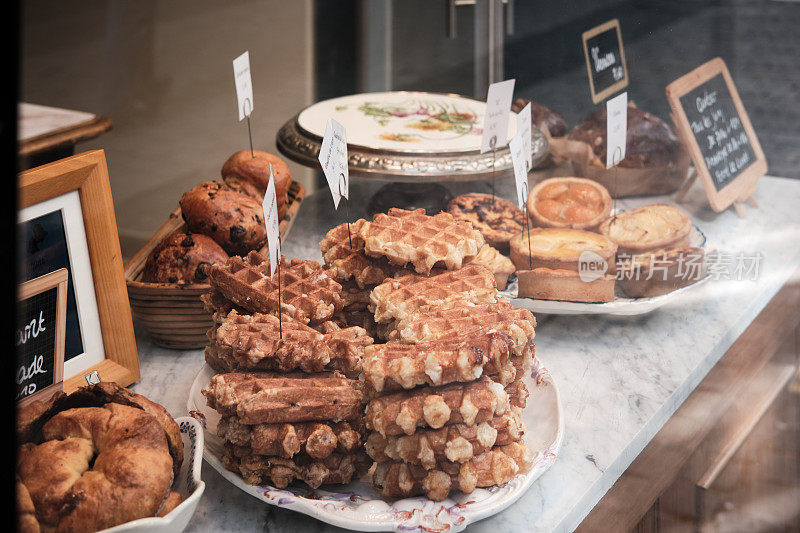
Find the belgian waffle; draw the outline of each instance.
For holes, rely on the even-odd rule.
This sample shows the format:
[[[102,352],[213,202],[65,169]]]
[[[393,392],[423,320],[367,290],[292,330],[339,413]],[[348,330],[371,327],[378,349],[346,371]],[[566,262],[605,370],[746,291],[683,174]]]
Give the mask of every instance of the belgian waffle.
[[[395,274],[399,267],[390,263],[386,258],[379,258],[367,256],[365,250],[364,241],[360,233],[367,221],[362,218],[349,225],[349,237],[347,223],[341,224],[330,230],[319,244],[325,265],[335,271],[337,280],[341,282],[353,280],[359,288],[363,288],[381,283],[385,279]]]
[[[332,370],[339,370],[350,376],[357,376],[360,372],[364,347],[374,342],[362,328],[355,327],[338,330],[323,334],[287,316],[280,322],[276,316],[266,314],[240,315],[234,310],[217,327],[209,331],[210,344],[206,348],[207,361],[216,369],[223,372],[262,370],[292,371],[297,369],[310,373]]]
[[[428,470],[421,466],[393,461],[378,463],[373,475],[373,483],[380,488],[382,496],[386,498],[402,498],[424,493],[431,500],[440,501],[446,498],[452,489],[457,489],[465,493],[470,493],[477,487],[484,487],[501,484],[511,480],[517,473],[529,471],[532,461],[532,455],[521,440],[504,446],[498,446],[462,463],[443,461],[437,463],[436,468]]]
[[[412,388],[421,385],[437,386],[455,382],[470,382],[479,378],[485,372],[498,372],[508,360],[513,349],[513,345],[509,336],[496,332],[490,332],[473,334],[469,332],[461,339],[457,339],[411,344],[389,343],[370,346],[365,349],[363,366],[364,378],[368,385],[378,392]]]
[[[494,277],[490,271],[483,266],[471,264],[454,271],[446,271],[427,276],[409,273],[388,279],[373,289],[370,298],[370,309],[374,312],[376,323],[388,323],[392,321],[405,319],[426,305],[439,306],[455,301],[479,303],[496,302],[498,298]]]
[[[424,209],[409,211],[393,208],[386,214],[376,214],[371,222],[365,222],[360,229],[359,236],[363,241],[366,254],[372,257],[385,257],[396,265],[403,266],[410,262],[418,273],[429,273],[436,266],[442,266],[451,270],[460,268],[464,262],[476,256],[484,241],[483,236],[468,223],[455,220],[451,214],[439,213],[433,216],[426,215]]]
[[[525,431],[524,423],[520,420],[519,409],[512,409],[509,413],[495,417],[489,421],[473,426],[461,424],[446,426],[440,429],[418,430],[411,436],[386,437],[376,432],[370,433],[365,446],[368,455],[379,463],[394,460],[422,466],[426,469],[434,469],[439,461],[448,461],[462,463],[496,446],[508,445],[521,439]]]
[[[447,424],[455,424],[462,423],[470,426],[491,420],[495,415],[507,413],[509,406],[509,398],[502,385],[484,377],[478,380],[467,384],[458,383],[439,387],[425,387],[391,394],[375,398],[368,403],[366,410],[366,424],[368,429],[376,431],[386,436],[405,434],[412,435],[418,427],[440,428]]]
[[[203,392],[209,406],[225,416],[237,416],[242,423],[251,425],[263,423],[290,423],[312,421],[344,421],[359,418],[363,412],[364,394],[360,383],[336,373],[307,374],[293,373],[285,374],[267,373],[243,373],[216,374]]]
[[[295,479],[302,481],[315,489],[324,484],[345,484],[365,474],[371,465],[371,461],[362,450],[348,454],[333,453],[320,461],[303,454],[299,454],[290,459],[249,454],[237,449],[232,445],[226,444],[223,460],[224,466],[231,471],[239,473],[247,483],[254,485],[270,483],[277,488],[284,488]]]
[[[201,295],[200,298],[204,305],[204,309],[211,315],[213,320],[217,323],[221,323],[226,316],[234,309],[241,314],[247,313],[247,311],[233,303],[217,290],[212,288],[207,292]]]
[[[334,271],[321,268],[317,262],[293,258],[288,262],[282,259],[280,273],[282,296],[282,309],[285,314],[305,323],[319,323],[329,319],[342,309],[343,305],[341,285],[334,280]],[[225,265],[213,265],[209,270],[209,280],[212,286],[230,301],[251,312],[278,314],[278,280],[271,278],[268,258],[257,252],[251,252],[244,258],[236,256],[229,258]]]
[[[364,434],[363,423],[359,421],[330,423],[313,422],[245,425],[237,417],[223,417],[218,424],[217,431],[218,436],[240,449],[246,450],[248,454],[291,458],[297,454],[306,454],[313,459],[324,459],[333,453],[350,454],[359,449],[362,443]]]

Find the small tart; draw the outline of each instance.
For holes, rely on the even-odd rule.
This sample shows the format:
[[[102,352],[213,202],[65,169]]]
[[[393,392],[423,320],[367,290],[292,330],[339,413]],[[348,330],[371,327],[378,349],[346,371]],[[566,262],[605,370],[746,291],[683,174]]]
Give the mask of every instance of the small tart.
[[[628,211],[621,212],[607,219],[599,226],[598,231],[607,237],[618,245],[620,253],[635,254],[665,248],[688,246],[692,224],[688,216],[680,210],[669,205],[657,204],[642,207]]]
[[[537,226],[542,227],[585,229],[594,229],[609,216],[612,205],[611,197],[607,189],[593,180],[573,177],[556,177],[542,180],[530,191],[527,202],[528,212]]]
[[[608,273],[612,275],[615,271],[615,256],[618,246],[606,237],[597,233],[574,229],[560,228],[537,228],[530,231],[530,259],[529,257],[528,232],[515,235],[510,242],[510,258],[518,270],[524,270],[542,268],[571,270],[577,272],[579,268],[579,259],[584,252],[593,252],[608,263]]]
[[[503,198],[484,193],[469,193],[456,197],[448,203],[447,211],[457,220],[470,222],[483,236],[486,242],[503,253],[508,253],[508,240],[516,233],[522,231],[524,224],[524,213],[512,202]]]
[[[588,280],[582,279],[579,273],[569,270],[541,268],[535,268],[531,270],[517,270],[518,284],[518,296],[543,300],[571,301],[593,303],[615,301],[615,276],[607,274]]]
[[[657,250],[636,255],[621,261],[618,276],[619,285],[625,295],[632,298],[649,297],[665,294],[689,285],[704,278],[706,274],[706,269],[704,249],[695,247],[677,247]]]

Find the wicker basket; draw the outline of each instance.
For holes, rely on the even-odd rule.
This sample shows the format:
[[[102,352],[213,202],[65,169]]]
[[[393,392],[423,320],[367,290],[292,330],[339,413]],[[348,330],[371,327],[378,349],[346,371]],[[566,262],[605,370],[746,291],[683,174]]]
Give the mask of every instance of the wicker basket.
[[[186,227],[178,207],[170,216],[168,221],[163,225],[143,248],[138,251],[125,267],[125,279],[134,320],[146,329],[155,345],[167,348],[182,350],[198,349],[204,347],[208,341],[206,333],[213,325],[213,321],[200,300],[200,296],[211,288],[208,283],[198,284],[147,283],[141,281],[141,275],[147,258],[153,249],[166,237],[176,232],[185,231]],[[305,194],[305,189],[297,182],[292,182],[287,193],[287,211],[279,226],[281,240],[285,239],[292,226]]]

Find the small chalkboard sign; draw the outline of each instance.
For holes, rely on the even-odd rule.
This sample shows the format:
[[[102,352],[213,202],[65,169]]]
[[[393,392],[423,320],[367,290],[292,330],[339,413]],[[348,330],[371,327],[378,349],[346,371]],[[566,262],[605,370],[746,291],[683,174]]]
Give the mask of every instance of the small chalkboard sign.
[[[745,213],[739,204],[751,196],[755,188],[755,181],[766,173],[767,165],[765,157],[726,65],[721,58],[715,58],[668,85],[666,91],[678,132],[689,150],[697,173],[701,176],[711,207],[718,212],[735,203],[740,214]]]
[[[596,104],[613,94],[627,87],[629,82],[623,43],[618,18],[609,21],[583,33],[582,38],[592,101]]]
[[[17,306],[17,322],[15,336],[16,358],[16,370],[15,381],[17,402],[26,403],[34,399],[41,399],[61,389],[63,378],[64,352],[66,324],[66,303],[68,276],[68,269],[60,269],[53,272],[26,282],[19,286]]]

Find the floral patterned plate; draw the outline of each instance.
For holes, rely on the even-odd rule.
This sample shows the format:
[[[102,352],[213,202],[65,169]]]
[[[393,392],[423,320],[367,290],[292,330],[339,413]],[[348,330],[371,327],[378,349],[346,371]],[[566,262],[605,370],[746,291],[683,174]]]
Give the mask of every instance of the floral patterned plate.
[[[480,150],[485,107],[485,102],[455,95],[420,92],[388,92],[355,94],[319,102],[301,111],[297,118],[298,127],[313,136],[322,138],[328,119],[333,119],[345,126],[349,146],[393,152],[446,153],[471,152]],[[516,133],[516,122],[513,118],[514,113],[510,112],[512,116],[509,121],[508,140]]]
[[[564,424],[558,390],[550,373],[535,359],[531,376],[524,379],[531,394],[522,416],[527,428],[525,438],[526,444],[535,454],[532,468],[528,473],[520,474],[504,485],[487,489],[478,488],[471,494],[454,493],[445,501],[435,502],[423,497],[417,497],[393,501],[381,498],[374,490],[366,478],[343,486],[331,486],[313,490],[306,486],[292,485],[282,490],[265,485],[255,486],[246,484],[240,476],[225,469],[221,462],[222,440],[215,435],[219,415],[207,406],[201,391],[216,372],[206,364],[199,372],[191,388],[188,403],[188,411],[203,422],[205,429],[205,444],[204,457],[209,464],[236,487],[267,503],[299,512],[336,526],[363,531],[394,531],[459,532],[469,524],[500,512],[520,498],[536,479],[554,463],[563,440]]]

